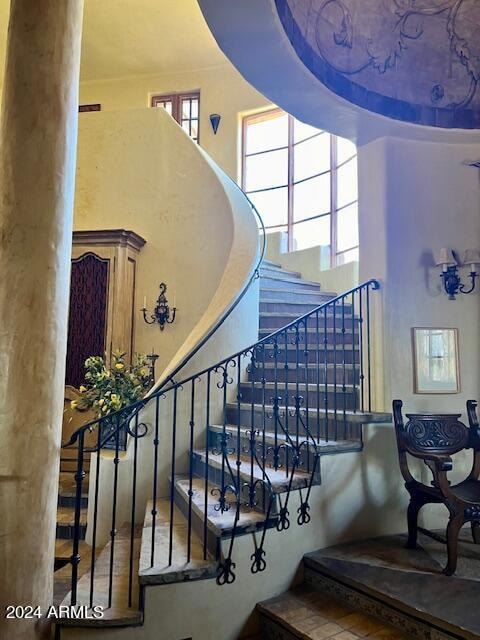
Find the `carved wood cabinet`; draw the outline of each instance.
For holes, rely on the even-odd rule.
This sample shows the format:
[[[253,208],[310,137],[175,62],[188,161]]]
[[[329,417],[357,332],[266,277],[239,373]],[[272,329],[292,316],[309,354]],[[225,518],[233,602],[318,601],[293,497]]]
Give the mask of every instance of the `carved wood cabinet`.
[[[119,349],[125,352],[129,361],[134,353],[134,329],[135,289],[138,255],[145,243],[144,239],[134,232],[121,229],[110,230],[74,231],[73,238],[71,284],[66,372],[66,384],[77,388],[82,383],[84,375],[84,361],[88,356],[106,354],[108,359],[112,351]]]

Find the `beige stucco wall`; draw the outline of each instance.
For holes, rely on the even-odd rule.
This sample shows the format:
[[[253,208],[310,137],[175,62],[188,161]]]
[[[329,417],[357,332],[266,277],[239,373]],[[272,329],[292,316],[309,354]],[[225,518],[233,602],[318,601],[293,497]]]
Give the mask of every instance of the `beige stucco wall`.
[[[240,170],[241,138],[239,128],[241,113],[266,107],[270,102],[246,82],[231,64],[227,63],[225,65],[208,69],[122,78],[110,80],[80,83],[80,104],[100,103],[103,111],[138,109],[149,107],[151,95],[185,91],[200,90],[200,144],[222,169],[236,180]],[[213,134],[209,118],[210,113],[219,113],[222,117],[217,136]]]

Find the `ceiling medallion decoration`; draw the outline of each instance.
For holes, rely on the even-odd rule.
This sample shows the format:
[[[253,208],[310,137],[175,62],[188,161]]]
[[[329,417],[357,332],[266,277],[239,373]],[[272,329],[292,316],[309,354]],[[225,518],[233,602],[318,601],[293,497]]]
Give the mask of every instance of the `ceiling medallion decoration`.
[[[480,129],[480,0],[275,0],[283,26],[297,54],[313,74],[331,90],[354,104],[389,117],[419,124],[452,128]]]

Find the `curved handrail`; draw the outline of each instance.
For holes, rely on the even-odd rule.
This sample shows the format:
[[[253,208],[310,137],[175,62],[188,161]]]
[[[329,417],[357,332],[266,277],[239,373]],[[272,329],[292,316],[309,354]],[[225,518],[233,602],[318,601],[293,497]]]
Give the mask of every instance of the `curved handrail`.
[[[224,358],[217,363],[206,368],[166,388],[163,386],[150,395],[115,412],[92,421],[79,428],[63,446],[67,447],[75,443],[80,434],[90,429],[97,424],[101,423],[106,417],[111,418],[118,415],[118,421],[117,429],[123,427],[123,423],[120,421],[119,416],[125,412],[131,413],[135,409],[137,412],[151,400],[163,395],[168,392],[180,388],[193,380],[218,368],[222,365],[242,356],[247,352],[250,352],[265,344],[298,325],[313,315],[319,313],[322,309],[336,304],[351,295],[366,289],[378,290],[381,286],[379,281],[375,279],[371,279],[325,302],[308,312],[253,344],[226,358]],[[256,276],[254,275],[249,282],[249,286]],[[241,295],[245,295],[245,288]],[[129,421],[133,417],[130,414]],[[110,434],[109,438],[113,436],[115,434]],[[210,331],[210,336],[214,334]]]
[[[258,220],[262,234],[262,245],[259,257],[251,276],[240,293],[224,315],[221,316],[214,325],[195,347],[178,365],[164,382],[151,393],[138,401],[127,406],[117,411],[96,419],[84,425],[75,431],[67,442],[62,445],[62,449],[73,445],[80,434],[106,418],[111,418],[120,414],[128,409],[131,411],[136,410],[140,410],[149,400],[162,394],[166,385],[171,381],[175,386],[174,378],[180,372],[214,335],[236,308],[244,297],[252,284],[259,276],[259,270],[264,258],[266,250],[266,229],[262,218],[257,208],[237,183],[229,176],[227,176],[232,183],[243,195],[246,198]],[[113,433],[108,435],[108,440],[115,435]],[[123,427],[123,423],[117,426],[118,429]],[[131,415],[128,420],[129,421],[135,416]]]

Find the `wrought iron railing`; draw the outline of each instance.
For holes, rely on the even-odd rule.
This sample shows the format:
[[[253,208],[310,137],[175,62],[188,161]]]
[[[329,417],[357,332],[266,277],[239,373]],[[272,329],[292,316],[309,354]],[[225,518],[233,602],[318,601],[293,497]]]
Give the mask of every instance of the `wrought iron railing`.
[[[371,280],[327,302],[247,348],[178,383],[172,381],[148,397],[107,417],[116,422],[115,449],[111,458],[97,455],[89,479],[91,500],[88,527],[91,556],[87,560],[90,570],[88,589],[82,588],[82,599],[88,591],[88,606],[98,605],[95,548],[109,542],[107,607],[114,603],[117,577],[116,540],[120,525],[127,525],[128,589],[123,606],[136,607],[137,523],[142,522],[147,499],[151,501],[150,534],[148,557],[142,556],[143,568],[163,567],[162,572],[178,564],[178,552],[186,568],[191,563],[194,543],[200,544],[202,558],[218,560],[217,583],[231,583],[235,578],[234,543],[238,534],[253,533],[252,573],[266,569],[264,542],[268,528],[287,530],[291,524],[290,499],[293,491],[299,491],[300,502],[295,519],[300,526],[311,520],[309,499],[313,485],[319,481],[320,454],[338,442],[362,443],[360,412],[372,411],[372,363],[371,292],[380,288],[377,280]],[[77,591],[85,455],[90,452],[98,454],[102,446],[102,418],[79,429],[67,444],[78,447],[72,562],[71,604],[78,604]],[[228,543],[224,554],[218,542],[219,532],[212,533],[212,516],[227,519]],[[124,467],[129,471],[128,486],[120,471],[121,435],[124,430],[131,438]],[[180,517],[186,520],[184,547],[180,552],[174,526]],[[155,532],[160,523],[166,540],[159,545]],[[161,505],[167,505],[167,513],[158,514]]]

